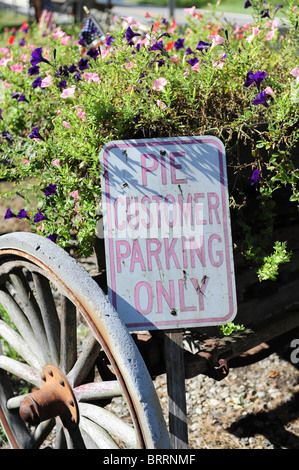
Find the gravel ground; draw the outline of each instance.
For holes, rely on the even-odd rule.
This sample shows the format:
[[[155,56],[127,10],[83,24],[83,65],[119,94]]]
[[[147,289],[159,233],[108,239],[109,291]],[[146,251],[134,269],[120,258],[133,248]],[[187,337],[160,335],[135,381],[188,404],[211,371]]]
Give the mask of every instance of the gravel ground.
[[[202,375],[186,380],[186,396],[188,417],[189,443],[189,449],[299,449],[299,371],[288,361],[290,352],[287,347],[256,364],[236,369],[231,369],[227,377],[219,382]],[[156,389],[161,402],[164,414],[167,420],[167,396],[165,375],[158,377],[155,381]]]

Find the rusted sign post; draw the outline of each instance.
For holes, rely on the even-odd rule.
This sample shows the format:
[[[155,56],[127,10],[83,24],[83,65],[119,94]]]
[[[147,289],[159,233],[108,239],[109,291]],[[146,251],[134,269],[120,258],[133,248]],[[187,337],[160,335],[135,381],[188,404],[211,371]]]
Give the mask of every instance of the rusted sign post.
[[[209,136],[131,140],[110,142],[101,151],[102,173],[102,208],[103,214],[107,277],[109,298],[130,331],[159,329],[167,330],[166,336],[167,352],[173,345],[173,350],[168,355],[169,370],[178,369],[184,383],[182,355],[179,347],[183,328],[217,325],[232,321],[236,313],[236,301],[228,201],[225,153],[223,144],[219,139]],[[178,395],[170,390],[169,395],[171,402],[178,401]],[[185,386],[180,396],[184,402]],[[180,381],[177,374],[176,383]]]

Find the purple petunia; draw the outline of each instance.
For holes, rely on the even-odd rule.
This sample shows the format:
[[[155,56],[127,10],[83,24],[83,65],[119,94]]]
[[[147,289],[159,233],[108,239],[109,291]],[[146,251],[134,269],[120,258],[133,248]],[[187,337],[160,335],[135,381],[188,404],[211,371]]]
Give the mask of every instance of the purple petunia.
[[[113,45],[112,44],[113,41],[114,43],[115,39],[113,36],[109,36],[107,37],[106,38],[106,44],[109,46]]]
[[[36,49],[32,52],[30,62],[32,66],[35,66],[41,62],[47,63],[47,64],[51,65],[51,63],[46,59],[42,56],[42,47]]]
[[[50,183],[45,189],[45,194],[46,196],[57,195],[57,185]]]
[[[40,209],[34,216],[34,223],[36,223],[40,222],[44,220],[48,220],[42,213]]]
[[[198,58],[194,57],[195,58],[192,58],[186,61],[188,63],[192,66],[196,65],[199,61]]]
[[[266,17],[270,18],[269,13],[269,9],[265,9],[261,11],[261,18],[266,18]]]
[[[13,138],[9,132],[5,130],[2,133],[2,137],[6,140],[11,143],[13,142]]]
[[[244,6],[245,10],[246,9],[252,5],[250,1],[248,0],[246,0]]]
[[[46,238],[50,240],[55,243],[56,243],[58,236],[58,234],[54,233],[52,234],[47,236]]]
[[[0,119],[4,120],[3,119],[2,114],[2,109],[0,107]]]
[[[33,139],[38,138],[36,139],[40,139],[44,141],[45,139],[41,136],[37,127],[31,130],[31,135],[30,133],[29,138]]]
[[[26,98],[24,94],[20,94],[19,92],[12,92],[12,98],[17,100],[19,102],[25,101],[29,103],[29,102]]]
[[[251,181],[251,185],[253,185],[258,182],[258,181],[260,177],[260,171],[258,169],[254,169],[252,174]]]
[[[91,48],[86,54],[90,57],[94,59],[95,60],[100,54],[99,49],[97,48]]]
[[[85,58],[82,58],[78,63],[78,67],[80,71],[87,69],[89,65],[89,60]]]
[[[257,96],[252,102],[253,105],[257,105],[261,104],[267,107],[269,106],[266,100],[268,95],[267,95],[266,91],[259,92]]]
[[[194,53],[190,47],[186,47],[188,48],[185,50],[185,55],[189,55],[193,53]]]
[[[196,49],[202,52],[202,51],[207,50],[210,46],[210,44],[204,41],[199,41],[196,47]]]
[[[8,208],[4,216],[5,221],[6,220],[12,218],[17,216],[12,212],[10,208]]]
[[[28,69],[28,74],[31,76],[39,74],[40,68],[39,66],[33,66]]]
[[[179,38],[175,41],[174,46],[177,51],[183,48],[184,47],[184,43],[185,39],[183,38]]]
[[[67,87],[67,83],[66,80],[61,80],[58,84],[57,86],[62,89],[66,88]]]
[[[37,77],[32,84],[33,89],[34,89],[41,86],[42,80],[42,78],[41,77]]]
[[[68,70],[70,73],[74,73],[77,72],[77,68],[73,63],[68,69]]]
[[[255,83],[258,90],[260,89],[260,85],[263,79],[264,80],[265,79],[267,75],[266,72],[257,71],[254,75],[252,71],[249,71],[247,74],[244,85],[245,88],[247,88],[252,85],[251,84]]]
[[[133,41],[131,40],[135,37],[140,36],[142,35],[140,33],[136,33],[132,30],[130,26],[128,26],[125,36],[127,41],[128,45],[133,45]]]
[[[16,217],[20,219],[27,218],[28,218],[27,213],[25,209],[21,209],[17,215]]]
[[[164,48],[163,41],[161,41],[163,40],[159,41],[155,43],[151,46],[149,50],[152,51],[163,50]]]

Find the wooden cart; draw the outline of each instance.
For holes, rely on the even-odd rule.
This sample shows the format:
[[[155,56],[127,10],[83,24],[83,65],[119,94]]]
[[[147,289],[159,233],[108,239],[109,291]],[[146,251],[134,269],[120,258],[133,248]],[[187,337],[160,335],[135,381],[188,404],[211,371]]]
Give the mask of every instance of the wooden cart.
[[[297,212],[288,213],[285,201],[272,239],[288,239],[288,248],[294,252],[291,261],[282,268],[277,282],[260,283],[253,269],[244,266],[235,250],[234,264],[238,310],[235,322],[246,326],[245,330],[237,332],[228,337],[221,337],[216,325],[183,328],[180,322],[173,328],[150,328],[146,331],[128,329],[125,322],[107,295],[107,248],[99,237],[95,248],[99,265],[97,275],[91,277],[76,260],[51,241],[31,233],[13,233],[0,236],[0,337],[0,418],[12,448],[30,449],[52,446],[56,448],[132,448],[163,449],[188,447],[184,379],[205,373],[216,380],[225,379],[230,367],[246,364],[274,351],[278,344],[285,343],[298,335],[299,220]],[[152,379],[166,371],[168,384],[170,421],[167,429]],[[130,148],[113,144],[109,148],[121,148],[123,157],[128,162]],[[133,277],[127,277],[128,291],[133,285]],[[155,168],[153,164],[147,167],[148,173]],[[288,223],[282,223],[283,212]],[[170,312],[169,318],[174,319],[175,312]],[[118,399],[122,406],[114,406]],[[107,178],[107,167],[102,176]]]

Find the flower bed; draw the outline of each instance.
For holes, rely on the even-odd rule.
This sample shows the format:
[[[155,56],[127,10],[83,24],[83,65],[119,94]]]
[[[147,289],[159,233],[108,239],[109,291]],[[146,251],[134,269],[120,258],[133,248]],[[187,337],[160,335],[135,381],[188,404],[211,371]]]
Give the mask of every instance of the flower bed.
[[[95,243],[96,226],[101,195],[99,153],[103,145],[111,140],[209,134],[214,134],[224,141],[227,153],[234,246],[243,259],[257,267],[260,279],[275,278],[279,264],[288,261],[290,256],[282,239],[269,246],[269,237],[277,220],[277,207],[289,208],[287,219],[298,218],[298,110],[299,68],[296,62],[298,13],[293,1],[283,7],[286,29],[282,32],[275,17],[278,8],[264,7],[262,1],[247,1],[244,7],[252,10],[254,22],[242,27],[222,22],[216,12],[204,15],[194,7],[186,9],[186,26],[178,27],[174,21],[147,16],[145,22],[151,26],[140,25],[131,18],[116,18],[105,37],[88,44],[75,27],[57,28],[47,35],[40,35],[36,26],[23,25],[19,30],[7,30],[0,39],[0,75],[1,81],[0,100],[0,179],[16,182],[16,190],[0,196],[6,199],[8,208],[1,223],[13,217],[28,221],[33,231],[72,251],[77,256],[89,256]],[[25,202],[18,214],[12,211],[9,202],[21,197]]]

